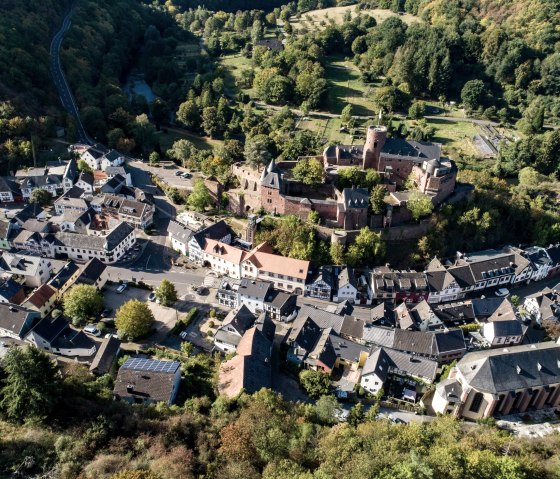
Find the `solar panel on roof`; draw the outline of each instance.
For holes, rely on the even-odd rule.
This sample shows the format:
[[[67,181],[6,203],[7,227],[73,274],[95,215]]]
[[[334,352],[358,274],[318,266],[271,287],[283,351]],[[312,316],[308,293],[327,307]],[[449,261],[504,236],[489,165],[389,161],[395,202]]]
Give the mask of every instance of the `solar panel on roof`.
[[[147,359],[139,358],[133,358],[127,360],[122,367],[128,369],[159,372],[172,373],[179,367],[179,363],[175,361],[164,361]]]

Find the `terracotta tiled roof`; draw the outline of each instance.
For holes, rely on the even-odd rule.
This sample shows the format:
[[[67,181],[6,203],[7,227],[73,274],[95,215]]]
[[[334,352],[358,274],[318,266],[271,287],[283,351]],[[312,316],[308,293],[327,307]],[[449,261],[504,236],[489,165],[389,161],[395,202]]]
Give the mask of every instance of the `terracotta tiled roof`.
[[[46,284],[43,284],[28,297],[26,301],[34,305],[35,307],[40,308],[44,306],[55,293],[55,290],[50,286]]]

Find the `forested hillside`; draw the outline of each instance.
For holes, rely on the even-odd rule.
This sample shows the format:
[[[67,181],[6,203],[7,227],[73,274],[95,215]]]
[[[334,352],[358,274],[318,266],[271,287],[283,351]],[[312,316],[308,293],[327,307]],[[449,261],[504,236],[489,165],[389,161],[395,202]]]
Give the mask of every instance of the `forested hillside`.
[[[58,99],[50,81],[49,64],[49,48],[52,35],[59,28],[62,17],[69,3],[69,0],[3,0],[0,4],[0,67],[0,101],[10,100],[17,109],[26,114],[43,113]]]

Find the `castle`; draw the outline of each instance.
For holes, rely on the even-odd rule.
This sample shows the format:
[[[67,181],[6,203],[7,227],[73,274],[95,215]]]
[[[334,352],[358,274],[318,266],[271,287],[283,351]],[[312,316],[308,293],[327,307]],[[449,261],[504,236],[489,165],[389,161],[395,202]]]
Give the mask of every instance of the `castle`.
[[[314,189],[292,179],[290,171],[298,162],[282,162],[277,164],[273,159],[258,176],[240,164],[234,166],[233,173],[239,178],[241,186],[231,204],[238,214],[260,209],[275,214],[293,214],[305,220],[311,211],[316,211],[326,226],[348,230],[354,230],[371,225],[369,211],[369,193],[366,188],[352,187],[339,191],[335,186],[338,174],[344,168],[357,167],[365,171],[372,169],[380,172],[390,197],[387,205],[406,206],[406,192],[397,192],[409,179],[415,189],[429,196],[435,205],[440,204],[454,192],[457,169],[451,160],[441,156],[441,144],[388,138],[386,126],[368,126],[366,134],[366,140],[363,146],[332,145],[325,148],[323,155],[314,158],[322,162],[326,175],[325,183]],[[409,219],[405,213],[402,218]]]

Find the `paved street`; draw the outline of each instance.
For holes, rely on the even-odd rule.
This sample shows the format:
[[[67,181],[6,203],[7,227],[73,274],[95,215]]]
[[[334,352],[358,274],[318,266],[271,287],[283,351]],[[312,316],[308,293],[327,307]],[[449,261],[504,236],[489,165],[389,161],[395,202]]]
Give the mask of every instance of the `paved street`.
[[[80,118],[79,112],[70,88],[65,77],[60,60],[60,50],[64,35],[70,27],[70,21],[77,0],[74,0],[71,5],[67,14],[64,18],[62,26],[52,39],[50,47],[50,52],[51,62],[50,67],[53,80],[59,94],[60,99],[63,106],[73,117],[76,125],[78,140],[83,143],[90,144],[96,143],[88,135],[84,128]]]

